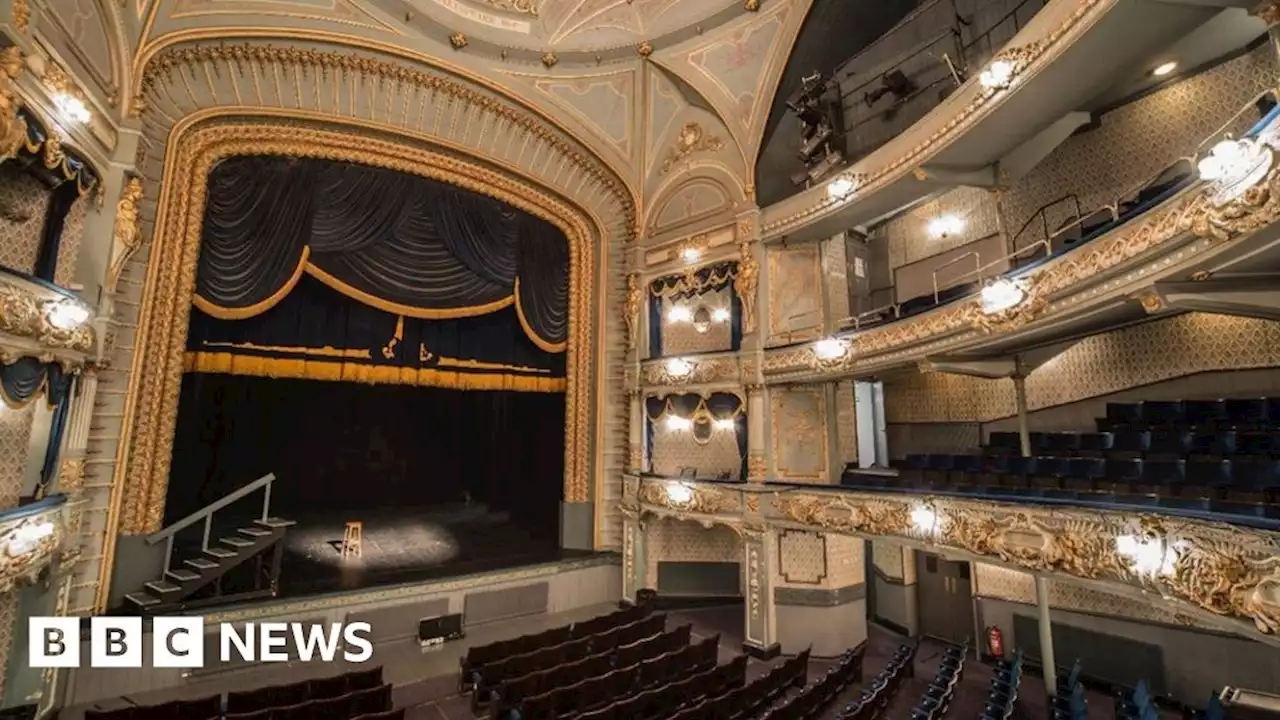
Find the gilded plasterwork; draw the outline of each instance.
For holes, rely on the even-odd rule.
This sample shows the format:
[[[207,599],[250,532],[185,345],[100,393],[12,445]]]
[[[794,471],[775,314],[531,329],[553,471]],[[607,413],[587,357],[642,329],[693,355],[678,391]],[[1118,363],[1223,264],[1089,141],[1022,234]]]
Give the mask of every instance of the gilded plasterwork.
[[[227,123],[180,128],[167,161],[169,180],[161,189],[139,331],[142,341],[136,345],[125,430],[129,455],[117,471],[127,489],[120,511],[120,530],[132,534],[158,531],[162,518],[181,379],[186,328],[194,286],[208,171],[219,160],[236,155],[271,154],[321,158],[366,164],[432,177],[496,197],[559,226],[570,240],[570,337],[568,357],[565,500],[579,503],[589,499],[587,450],[590,434],[591,401],[588,386],[592,341],[592,239],[597,231],[580,213],[543,192],[475,164],[406,145],[353,134],[284,125]]]
[[[770,393],[772,444],[777,476],[784,480],[825,482],[827,478],[827,419],[825,390],[820,385],[795,388],[777,389]]]
[[[816,338],[821,335],[824,321],[822,309],[822,279],[819,246],[813,243],[795,247],[770,247],[767,252],[769,307],[768,343],[772,345],[787,344]]]
[[[736,380],[738,376],[738,362],[735,356],[704,357],[682,359],[679,365],[688,372],[674,373],[671,362],[665,359],[646,361],[643,366],[643,384],[649,387],[697,385],[728,382]]]

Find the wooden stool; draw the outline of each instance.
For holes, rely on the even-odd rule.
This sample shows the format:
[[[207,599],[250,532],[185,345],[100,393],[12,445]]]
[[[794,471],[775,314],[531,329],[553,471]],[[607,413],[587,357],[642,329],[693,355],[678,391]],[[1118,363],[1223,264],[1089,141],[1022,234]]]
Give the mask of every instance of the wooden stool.
[[[341,545],[340,554],[343,559],[350,557],[358,558],[362,557],[362,521],[347,521],[345,528],[344,537]]]

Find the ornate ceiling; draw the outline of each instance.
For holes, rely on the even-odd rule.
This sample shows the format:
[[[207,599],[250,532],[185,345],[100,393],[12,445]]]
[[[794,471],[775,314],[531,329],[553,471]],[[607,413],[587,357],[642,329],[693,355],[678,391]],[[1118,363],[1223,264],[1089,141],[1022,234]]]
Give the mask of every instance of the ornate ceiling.
[[[541,51],[552,50],[559,52],[596,52],[652,41],[687,29],[695,32],[698,25],[712,21],[725,10],[743,5],[739,0],[412,0],[412,4],[421,12],[444,24],[458,25],[465,31],[498,44]]]

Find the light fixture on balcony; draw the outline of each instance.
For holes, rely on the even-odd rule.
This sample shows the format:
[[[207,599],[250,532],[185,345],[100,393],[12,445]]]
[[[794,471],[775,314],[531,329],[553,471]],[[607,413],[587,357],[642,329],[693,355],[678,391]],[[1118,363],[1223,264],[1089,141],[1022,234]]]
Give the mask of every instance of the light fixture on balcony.
[[[18,557],[36,550],[44,540],[53,535],[56,527],[50,521],[41,523],[32,523],[21,526],[14,531],[6,548],[7,554],[11,557]]]
[[[958,235],[964,231],[965,227],[965,223],[963,219],[955,215],[950,214],[936,217],[928,223],[928,231],[931,237],[938,239],[945,238],[952,235]]]
[[[667,429],[673,431],[686,431],[692,428],[693,424],[691,419],[672,414],[667,416],[666,421]]]
[[[1000,278],[984,286],[980,293],[980,303],[982,312],[989,315],[1000,313],[1015,307],[1024,301],[1026,297],[1026,287],[1018,281],[1005,278]]]
[[[849,353],[849,346],[845,341],[839,338],[832,337],[825,338],[814,343],[813,351],[816,358],[821,361],[828,362],[838,360],[843,358]]]
[[[681,258],[687,263],[693,263],[698,261],[702,257],[702,253],[700,249],[693,247],[687,247],[681,250]]]
[[[1178,65],[1176,62],[1171,61],[1160,64],[1153,69],[1151,74],[1156,77],[1162,77],[1170,74],[1177,69]]]
[[[712,315],[710,310],[705,306],[699,306],[694,312],[692,321],[695,331],[701,334],[704,334],[709,331],[712,320]]]
[[[937,512],[931,506],[924,504],[918,504],[910,511],[910,517],[913,528],[919,533],[923,535],[931,535],[937,532],[939,524],[939,518]]]
[[[50,309],[47,316],[49,323],[60,330],[69,331],[75,330],[88,320],[90,313],[87,307],[80,303],[72,300],[64,300],[54,304]]]
[[[1168,542],[1165,538],[1125,534],[1116,537],[1116,553],[1130,562],[1130,568],[1136,573],[1152,577],[1172,575],[1179,555],[1190,547],[1186,541]]]
[[[998,90],[1008,88],[1012,81],[1014,72],[1014,65],[1010,60],[994,60],[979,76],[979,82],[985,88],[991,90]]]
[[[852,194],[856,188],[856,184],[853,178],[847,175],[841,175],[830,181],[827,187],[828,199],[835,201],[842,201]]]
[[[725,308],[717,308],[711,312],[712,321],[718,323],[725,323],[730,321],[731,317],[730,311]]]
[[[667,315],[667,320],[672,323],[689,322],[693,319],[693,312],[688,306],[676,305],[670,308]]]
[[[715,420],[714,425],[717,430],[728,431],[736,429],[736,421],[732,418],[723,418]]]
[[[1205,157],[1198,162],[1197,169],[1202,180],[1215,183],[1219,186],[1214,201],[1220,204],[1240,197],[1247,190],[1265,178],[1272,166],[1274,157],[1270,147],[1253,139],[1236,140],[1228,138],[1216,144]]]
[[[690,503],[693,499],[694,493],[691,487],[683,483],[671,483],[666,486],[668,500],[672,503],[678,505],[684,505]]]
[[[668,374],[675,378],[683,378],[688,376],[693,370],[693,366],[691,362],[682,358],[669,358],[666,363],[666,369]]]

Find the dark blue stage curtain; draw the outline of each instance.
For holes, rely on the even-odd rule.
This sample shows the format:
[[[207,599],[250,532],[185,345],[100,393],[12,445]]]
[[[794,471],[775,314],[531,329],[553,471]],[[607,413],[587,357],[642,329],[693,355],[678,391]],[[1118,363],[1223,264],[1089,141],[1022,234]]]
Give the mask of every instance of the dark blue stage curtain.
[[[74,377],[63,373],[57,365],[50,369],[47,392],[48,402],[55,407],[37,489],[34,494],[37,500],[43,498],[57,478],[58,470],[58,463],[72,403],[72,389],[74,385]]]
[[[565,403],[559,394],[499,391],[479,392],[431,387],[413,387],[191,373],[183,377],[166,511],[166,525],[272,471],[279,477],[272,501],[272,513],[295,518],[331,513],[370,522],[378,508],[419,508],[471,500],[499,512],[508,511],[514,524],[555,542],[563,481]],[[243,504],[250,512],[260,509],[252,499]]]
[[[646,457],[650,458],[650,467],[644,469],[652,472],[653,442],[655,424],[672,414],[692,420],[695,424],[712,422],[716,420],[732,419],[741,462],[739,479],[746,479],[746,464],[748,453],[748,429],[745,405],[740,397],[732,393],[714,392],[705,397],[695,393],[676,394],[660,397],[652,396],[645,398],[645,431]]]
[[[350,298],[395,316],[425,320],[472,318],[512,309],[521,328],[535,346],[547,352],[563,352],[568,337],[569,248],[564,234],[549,223],[492,198],[445,183],[395,171],[320,160],[257,156],[232,158],[219,164],[210,175],[195,305],[216,319],[243,320],[263,313],[286,299],[307,274]]]
[[[665,298],[676,300],[696,297],[709,292],[718,292],[732,285],[740,267],[737,261],[725,261],[700,268],[693,272],[666,276],[653,280],[650,284],[648,300],[649,324],[649,342],[650,358],[663,357],[661,300]],[[741,318],[742,312],[740,299],[735,291],[731,296],[730,318],[731,326],[731,341],[729,350],[736,351],[741,348],[742,334]]]
[[[560,393],[565,387],[565,354],[545,352],[524,333],[515,308],[510,306],[482,316],[428,321],[388,313],[349,298],[309,275],[297,282],[292,291],[269,310],[243,320],[232,321],[214,318],[197,308],[192,311],[185,363],[187,372],[379,384],[430,386],[472,390],[506,390]]]

